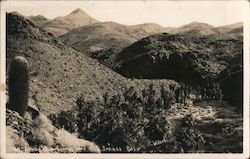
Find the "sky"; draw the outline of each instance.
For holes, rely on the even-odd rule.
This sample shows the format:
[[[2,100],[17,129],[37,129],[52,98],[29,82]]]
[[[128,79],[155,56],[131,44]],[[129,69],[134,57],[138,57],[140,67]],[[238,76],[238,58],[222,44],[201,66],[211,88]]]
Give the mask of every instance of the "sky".
[[[65,16],[77,8],[80,8],[99,21],[112,21],[128,25],[132,25],[146,23],[156,23],[166,27],[178,27],[182,25],[190,23],[194,21],[206,23],[215,26],[220,26],[235,23],[243,20],[249,12],[248,11],[249,3],[246,1],[197,1],[161,1],[157,0],[117,1],[85,1],[37,1],[28,1],[10,1],[0,2],[7,12],[16,11],[26,16],[35,15],[42,15],[50,19],[60,16]]]

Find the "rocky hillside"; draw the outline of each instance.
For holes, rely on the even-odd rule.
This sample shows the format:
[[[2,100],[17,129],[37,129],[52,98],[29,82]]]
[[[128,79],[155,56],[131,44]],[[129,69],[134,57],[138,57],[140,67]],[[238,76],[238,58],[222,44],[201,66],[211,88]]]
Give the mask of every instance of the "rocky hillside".
[[[80,9],[77,9],[65,16],[60,16],[53,19],[45,23],[42,23],[41,28],[42,28],[47,31],[50,32],[57,37],[66,33],[70,30],[78,27],[92,24],[98,22],[98,21],[87,14],[87,13]]]
[[[129,25],[124,25],[113,22],[103,22],[99,23],[74,29],[68,32],[68,33],[59,37],[65,43],[75,48],[80,51],[85,52],[87,51],[88,55],[97,59],[104,64],[112,68],[114,59],[117,53],[119,53],[122,49],[139,40],[150,35],[163,32],[167,29],[159,25],[150,23],[145,24],[128,26]]]
[[[196,84],[207,80],[212,79],[228,66],[232,57],[237,54],[242,54],[243,50],[243,38],[239,35],[228,35],[202,36],[179,35],[161,34],[157,34],[143,39],[133,44],[125,49],[118,55],[117,60],[118,66],[117,71],[127,77],[155,79],[173,79],[179,81],[187,82],[192,84]]]
[[[132,86],[136,89],[139,90],[152,83],[159,89],[161,84],[165,84],[166,88],[170,84],[176,84],[175,82],[168,80],[157,80],[153,81],[145,80],[133,80],[127,79],[111,70],[98,62],[82,53],[80,53],[69,47],[63,44],[53,36],[45,31],[42,30],[35,25],[29,20],[15,13],[9,13],[7,16],[7,73],[8,71],[9,65],[14,56],[19,55],[23,56],[29,61],[30,75],[30,98],[34,99],[37,103],[37,107],[44,113],[47,115],[53,113],[55,113],[72,108],[75,104],[77,97],[84,96],[88,100],[102,100],[103,94],[107,92],[110,94],[114,94],[121,93],[124,88]]]
[[[41,26],[46,23],[50,21],[50,19],[48,19],[45,17],[41,15],[36,15],[38,16],[29,16],[28,19],[29,19],[39,26]]]
[[[6,149],[8,153],[68,153],[80,153],[87,152],[100,153],[100,149],[95,143],[82,139],[78,138],[73,134],[71,134],[67,131],[63,129],[58,129],[52,125],[51,121],[47,117],[42,114],[38,115],[36,118],[32,118],[31,112],[26,112],[25,117],[21,117],[17,112],[7,109],[6,114],[6,132],[7,130],[6,138],[7,142]]]

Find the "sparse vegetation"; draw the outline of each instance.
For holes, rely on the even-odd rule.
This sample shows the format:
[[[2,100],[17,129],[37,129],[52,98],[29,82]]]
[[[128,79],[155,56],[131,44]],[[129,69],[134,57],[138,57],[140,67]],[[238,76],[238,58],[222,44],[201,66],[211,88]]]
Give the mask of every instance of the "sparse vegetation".
[[[75,134],[71,134],[63,129],[58,129],[52,125],[51,121],[43,114],[41,114],[34,119],[33,120],[30,113],[26,113],[24,117],[20,117],[20,116],[17,112],[7,109],[6,114],[8,118],[6,120],[7,131],[8,131],[6,138],[7,138],[8,143],[6,147],[7,151],[11,153],[15,152],[38,153],[67,153],[65,152],[77,153],[90,152],[99,153],[100,151],[99,147],[95,144],[86,140],[77,138]]]

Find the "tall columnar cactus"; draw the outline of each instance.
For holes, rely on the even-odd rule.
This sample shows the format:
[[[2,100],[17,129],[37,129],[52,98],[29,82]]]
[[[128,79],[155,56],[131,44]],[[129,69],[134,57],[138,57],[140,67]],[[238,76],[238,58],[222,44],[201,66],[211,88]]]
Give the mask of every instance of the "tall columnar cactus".
[[[23,116],[28,106],[28,91],[29,81],[28,64],[27,60],[23,57],[19,56],[16,56],[12,62],[10,66],[9,73],[8,87],[9,93],[9,103],[8,107],[13,110],[17,111],[21,116]]]

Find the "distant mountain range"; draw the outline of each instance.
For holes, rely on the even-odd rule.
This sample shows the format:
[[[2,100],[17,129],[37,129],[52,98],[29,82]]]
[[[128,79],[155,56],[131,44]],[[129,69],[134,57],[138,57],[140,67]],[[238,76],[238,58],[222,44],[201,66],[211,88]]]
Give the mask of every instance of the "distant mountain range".
[[[62,40],[66,44],[92,57],[98,59],[102,63],[107,66],[111,68],[115,68],[115,61],[117,54],[130,45],[139,40],[154,34],[162,33],[177,34],[182,34],[196,36],[207,36],[221,34],[243,34],[243,23],[241,22],[230,25],[223,26],[219,27],[215,27],[211,25],[205,23],[193,22],[189,24],[174,28],[175,27],[164,27],[157,24],[151,23],[142,24],[138,25],[125,25],[114,22],[100,22],[90,16],[85,12],[80,9],[76,9],[68,15],[50,20],[46,19],[41,16],[34,17],[30,17],[31,20],[43,29],[51,33]]]
[[[102,63],[111,68],[114,68],[115,61],[116,55],[120,52],[125,48],[135,42],[143,38],[159,33],[180,34],[194,36],[208,36],[221,34],[224,35],[228,34],[232,34],[243,35],[243,24],[241,23],[219,27],[214,27],[210,25],[203,23],[194,22],[187,25],[182,26],[178,28],[165,28],[159,25],[150,23],[149,24],[133,25],[129,26],[116,23],[112,22],[100,22],[95,24],[77,28],[73,29],[67,33],[59,37],[63,42],[71,46],[80,51],[87,53],[92,57],[98,59]]]
[[[243,23],[241,22],[229,25],[217,27],[204,23],[194,22],[178,27],[164,27],[157,24],[149,23],[137,25],[124,25],[116,23],[108,22],[100,22],[86,13],[86,12],[78,8],[69,14],[65,16],[60,16],[53,19],[48,19],[41,15],[35,16],[29,16],[28,18],[45,30],[52,33],[57,37],[62,35],[73,29],[84,26],[92,27],[91,25],[96,23],[100,23],[99,26],[108,27],[113,27],[112,24],[115,25],[116,31],[122,28],[128,29],[128,31],[132,31],[133,34],[135,30],[136,32],[141,30],[146,32],[144,34],[150,35],[152,34],[165,32],[170,33],[183,33],[187,34],[198,33],[202,35],[221,34],[234,32],[238,32],[238,33],[242,32],[243,27]],[[142,38],[135,35],[134,38]],[[76,29],[80,32],[82,29]],[[97,26],[92,26],[95,27]]]

